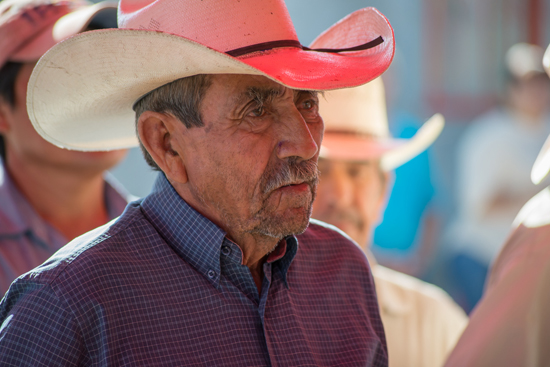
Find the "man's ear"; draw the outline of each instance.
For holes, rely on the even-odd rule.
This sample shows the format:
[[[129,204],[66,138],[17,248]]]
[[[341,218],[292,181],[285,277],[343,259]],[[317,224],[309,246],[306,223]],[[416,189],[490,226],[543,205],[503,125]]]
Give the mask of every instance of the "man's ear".
[[[171,115],[149,111],[146,111],[141,114],[137,124],[137,129],[140,140],[155,162],[166,175],[169,179],[179,183],[186,183],[188,179],[184,160],[177,148],[175,136],[178,132],[178,128],[183,126],[181,122]]]

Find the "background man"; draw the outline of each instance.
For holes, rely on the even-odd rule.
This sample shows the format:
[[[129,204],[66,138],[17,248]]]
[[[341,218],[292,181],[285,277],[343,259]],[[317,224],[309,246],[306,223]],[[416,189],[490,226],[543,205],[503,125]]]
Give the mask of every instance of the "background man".
[[[58,41],[82,30],[111,27],[116,29],[116,4],[102,3],[93,6],[80,2],[39,0],[5,0],[0,3],[0,230],[0,294],[5,293],[11,283],[16,277],[41,264],[69,240],[120,215],[127,204],[128,195],[111,180],[105,182],[104,173],[124,157],[125,151],[100,152],[94,153],[76,152],[58,148],[40,137],[33,128],[27,114],[26,103],[27,86],[31,72],[37,60]]]
[[[481,297],[488,268],[497,255],[519,210],[538,190],[529,179],[529,170],[550,131],[550,80],[544,71],[542,65],[543,49],[535,45],[520,43],[511,47],[506,54],[507,85],[504,91],[502,104],[479,117],[467,128],[458,146],[457,155],[457,217],[447,235],[452,246],[448,261],[449,277],[454,280],[450,285],[449,291],[469,312]]]
[[[519,366],[540,367],[550,365],[550,351],[548,347],[550,340],[550,296],[548,290],[550,280],[550,185],[536,195],[525,204],[514,221],[513,229],[491,269],[486,289],[480,302],[472,313],[470,322],[446,363],[447,367],[462,366],[476,367],[487,366]],[[531,179],[534,184],[539,184],[547,175],[550,169],[550,138],[548,138],[532,168]],[[546,70],[550,75],[550,47],[546,52],[544,60]]]
[[[379,221],[385,205],[389,183],[389,171],[410,159],[428,147],[439,134],[443,126],[443,118],[439,115],[434,116],[411,140],[397,140],[389,137],[384,91],[382,80],[378,78],[370,83],[357,88],[327,92],[320,102],[320,110],[325,122],[325,134],[319,162],[321,177],[312,216],[333,224],[345,232],[360,245],[367,254],[372,268],[377,291],[381,315],[387,338],[390,367],[436,367],[442,365],[466,324],[467,318],[463,311],[441,289],[409,276],[378,265],[369,250],[374,228]],[[399,227],[395,227],[393,231],[400,231]]]
[[[28,114],[41,135],[63,146],[87,150],[120,148],[136,142],[135,127],[148,161],[162,171],[150,196],[131,204],[117,221],[99,228],[70,243],[39,268],[14,282],[0,306],[0,364],[39,365],[92,365],[354,366],[387,366],[387,350],[370,270],[365,256],[351,241],[318,222],[308,223],[317,185],[317,162],[323,131],[323,121],[319,114],[317,93],[313,91],[361,85],[380,75],[390,64],[394,51],[393,32],[387,20],[374,9],[360,9],[326,31],[315,44],[316,52],[301,48],[283,0],[200,1],[158,0],[154,2],[121,0],[119,11],[119,29],[78,35],[54,47],[35,67],[29,86]],[[337,46],[354,48],[352,53],[321,50]]]

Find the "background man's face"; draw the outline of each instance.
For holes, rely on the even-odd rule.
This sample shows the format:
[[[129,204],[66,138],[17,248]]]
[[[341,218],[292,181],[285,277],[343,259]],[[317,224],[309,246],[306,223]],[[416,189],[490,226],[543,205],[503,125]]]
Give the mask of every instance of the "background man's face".
[[[513,107],[524,113],[537,117],[546,112],[550,103],[550,80],[547,75],[538,75],[525,80],[519,81],[508,87],[508,96]]]
[[[175,148],[184,159],[189,189],[196,200],[217,214],[222,227],[245,233],[258,233],[279,238],[290,234],[301,233],[308,225],[312,202],[316,192],[318,148],[321,142],[324,124],[318,113],[318,100],[315,93],[295,91],[284,87],[264,77],[241,75],[214,75],[200,107],[204,127],[187,129],[181,125],[182,133],[177,134]]]
[[[370,245],[371,233],[374,227],[379,221],[385,198],[386,182],[386,173],[381,172],[377,161],[359,162],[334,161],[325,159],[319,159],[319,169],[321,176],[317,194],[317,198],[313,206],[313,217],[334,225],[346,233],[365,249]]]
[[[15,106],[11,106],[0,98],[0,131],[6,140],[7,154],[8,161],[17,164],[38,164],[44,167],[52,167],[72,170],[85,174],[96,174],[112,167],[124,157],[126,150],[121,150],[106,152],[79,152],[59,148],[44,140],[34,129],[27,113],[26,102],[27,85],[35,63],[27,63],[20,69],[15,82]]]

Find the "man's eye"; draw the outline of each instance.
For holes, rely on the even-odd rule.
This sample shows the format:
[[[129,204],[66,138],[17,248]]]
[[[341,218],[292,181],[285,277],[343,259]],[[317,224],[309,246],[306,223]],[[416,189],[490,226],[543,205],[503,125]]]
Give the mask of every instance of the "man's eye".
[[[249,116],[257,117],[261,117],[265,115],[266,112],[264,107],[262,106],[259,107],[253,110],[249,113]]]
[[[360,174],[360,170],[356,167],[352,167],[348,168],[348,173],[349,177],[353,177],[354,178],[359,176]]]
[[[314,101],[310,100],[309,100],[302,102],[302,109],[308,110],[312,109],[315,105]]]

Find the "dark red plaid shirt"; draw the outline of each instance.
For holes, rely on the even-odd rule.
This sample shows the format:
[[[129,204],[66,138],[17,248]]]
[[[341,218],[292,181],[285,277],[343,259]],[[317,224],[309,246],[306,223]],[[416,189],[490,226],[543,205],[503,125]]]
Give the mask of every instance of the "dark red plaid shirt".
[[[0,304],[0,366],[387,366],[387,350],[373,282],[367,261],[361,250],[348,239],[326,225],[313,221],[305,234],[283,240],[264,266],[265,275],[260,295],[247,266],[241,265],[242,255],[240,248],[225,237],[225,233],[186,204],[173,189],[162,174],[152,192],[143,201],[131,203],[118,220],[76,239],[39,267],[16,280]]]

